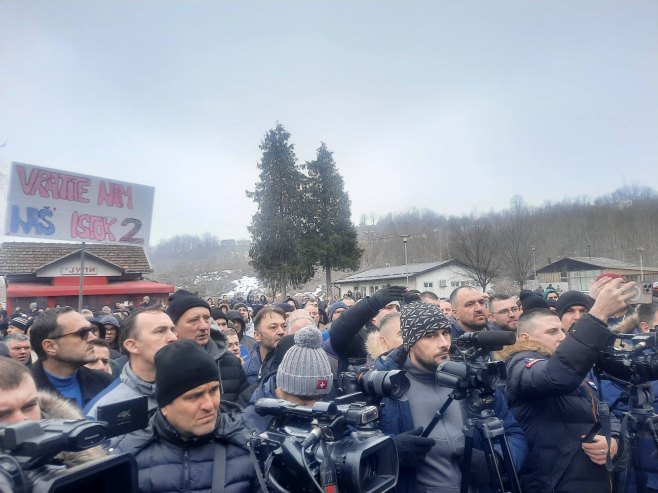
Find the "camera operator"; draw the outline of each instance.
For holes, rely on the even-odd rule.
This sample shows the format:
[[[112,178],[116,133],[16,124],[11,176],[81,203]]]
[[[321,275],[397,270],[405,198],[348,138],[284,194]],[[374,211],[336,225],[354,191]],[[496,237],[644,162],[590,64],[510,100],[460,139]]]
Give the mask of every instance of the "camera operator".
[[[227,401],[220,406],[220,373],[214,358],[197,343],[190,340],[179,340],[161,348],[155,355],[157,413],[151,418],[148,436],[129,434],[118,446],[119,451],[132,453],[137,461],[140,491],[153,493],[176,491],[223,491],[227,493],[243,492],[248,493],[258,490],[255,470],[246,447],[247,437],[240,414],[240,407]]]
[[[439,385],[435,377],[436,369],[441,362],[448,360],[451,341],[451,324],[437,305],[416,302],[402,307],[401,322],[403,346],[379,357],[375,364],[377,370],[405,370],[411,384],[403,399],[398,400],[387,397],[382,400],[383,405],[380,426],[383,432],[392,435],[398,450],[400,469],[397,491],[432,492],[459,492],[462,477],[460,465],[463,458],[465,441],[462,429],[465,416],[461,406],[457,403],[450,404],[439,426],[435,426],[429,438],[420,437],[423,427],[431,421],[437,411],[447,400],[452,389]],[[523,432],[509,410],[501,393],[495,393],[495,414],[504,421],[505,430],[514,463],[517,469],[522,465],[527,447]],[[480,450],[477,438],[471,464],[471,472],[478,485],[484,486],[489,484],[489,473],[484,453]]]
[[[27,420],[34,421],[45,419],[69,419],[74,420],[82,418],[80,411],[66,399],[45,391],[38,392],[33,378],[28,368],[17,361],[7,358],[0,358],[0,426],[20,423]],[[106,453],[98,446],[79,452],[62,452],[55,457],[69,468],[89,461],[104,457]]]
[[[310,325],[301,329],[294,334],[294,345],[286,351],[276,372],[265,378],[252,396],[250,403],[243,415],[246,427],[253,431],[261,432],[266,430],[273,418],[272,416],[259,416],[255,411],[255,402],[261,398],[276,398],[304,406],[311,407],[316,402],[329,395],[332,389],[333,377],[328,357],[322,348],[322,336],[320,330]]]
[[[544,309],[532,310],[524,313],[519,320],[517,343],[498,353],[506,361],[508,374],[506,391],[509,405],[527,434],[530,450],[526,465],[520,476],[523,492],[586,492],[599,493],[610,490],[611,480],[605,466],[608,453],[614,458],[617,451],[617,440],[613,437],[609,449],[606,437],[600,434],[583,444],[583,438],[592,430],[595,423],[600,423],[605,431],[607,406],[600,404],[596,396],[596,386],[586,378],[601,350],[609,344],[612,336],[604,320],[618,311],[633,294],[632,287],[635,283],[625,283],[621,278],[607,281],[588,314],[582,314],[566,336],[563,331],[564,320],[560,321],[552,311]],[[613,434],[617,435],[618,421],[612,417]],[[566,292],[558,301],[558,306],[566,298],[570,298]]]

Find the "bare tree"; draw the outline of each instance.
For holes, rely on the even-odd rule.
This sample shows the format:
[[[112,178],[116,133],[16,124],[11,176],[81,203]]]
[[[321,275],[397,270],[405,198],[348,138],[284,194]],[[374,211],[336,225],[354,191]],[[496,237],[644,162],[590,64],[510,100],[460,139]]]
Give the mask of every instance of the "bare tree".
[[[533,267],[533,242],[534,230],[529,211],[522,198],[516,194],[511,201],[511,207],[504,217],[502,223],[500,239],[504,265],[505,269],[512,280],[518,284],[520,289],[523,289],[525,282],[530,278]]]
[[[482,218],[474,220],[471,224],[454,226],[452,230],[450,248],[453,258],[465,267],[468,277],[477,283],[484,291],[489,283],[501,274],[502,268],[502,258],[499,238],[494,228],[488,219]]]

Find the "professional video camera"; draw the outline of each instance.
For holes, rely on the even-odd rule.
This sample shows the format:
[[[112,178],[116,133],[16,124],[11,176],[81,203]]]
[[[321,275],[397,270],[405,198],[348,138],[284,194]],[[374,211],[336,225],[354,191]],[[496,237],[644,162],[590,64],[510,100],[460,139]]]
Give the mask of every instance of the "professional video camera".
[[[97,408],[102,421],[48,419],[40,421],[26,421],[0,428],[0,491],[11,491],[15,493],[70,493],[87,492],[114,493],[118,491],[130,493],[137,491],[137,467],[134,457],[129,454],[110,456],[68,468],[55,457],[62,452],[78,452],[101,444],[107,438],[125,434],[147,426],[148,418],[146,397],[140,397],[119,403]]]
[[[478,435],[483,446],[494,488],[497,493],[508,491],[504,484],[504,477],[510,482],[511,490],[520,493],[520,486],[506,438],[503,423],[494,413],[495,387],[505,386],[506,377],[506,367],[503,361],[490,361],[489,353],[501,349],[505,345],[515,344],[516,336],[515,332],[495,331],[485,331],[464,334],[453,341],[450,349],[451,361],[444,361],[438,365],[435,377],[438,384],[454,389],[446,401],[423,431],[422,436],[428,437],[436,425],[442,419],[453,400],[464,400],[468,415],[464,417],[464,433],[465,439],[464,460],[462,464],[462,479],[461,492],[466,493],[470,486],[470,467],[475,437]],[[499,446],[503,456],[502,466],[497,462],[494,444]]]
[[[409,381],[402,370],[379,371],[371,369],[365,365],[365,359],[350,359],[349,362],[348,370],[340,373],[338,380],[338,390],[343,397],[339,398],[345,400],[352,400],[365,397],[371,403],[379,401],[383,397],[392,397],[398,399],[402,397],[408,390],[410,385]],[[349,395],[351,399],[347,399]]]
[[[266,432],[251,437],[250,447],[256,459],[257,472],[263,489],[283,493],[300,493],[323,492],[334,486],[340,491],[359,493],[379,493],[393,488],[397,482],[398,466],[397,452],[391,438],[381,433],[375,425],[379,415],[377,406],[369,405],[364,402],[353,402],[346,404],[337,404],[333,402],[318,402],[311,407],[299,406],[283,400],[265,398],[256,401],[256,412],[261,415],[275,416]]]
[[[635,385],[646,383],[651,381],[658,380],[658,349],[655,330],[643,335],[618,334],[614,336],[622,342],[622,346],[611,345],[602,351],[596,365],[596,370],[605,377],[611,377]],[[628,347],[626,341],[632,341]]]
[[[450,353],[451,360],[441,363],[437,369],[436,377],[438,383],[444,386],[456,389],[470,389],[484,387],[504,386],[506,378],[506,367],[503,361],[489,361],[489,352],[502,349],[504,345],[515,344],[516,338],[515,332],[497,331],[478,332],[466,333],[454,340],[451,346]]]
[[[653,406],[655,398],[651,382],[658,380],[658,361],[656,333],[655,327],[647,334],[640,335],[624,334],[614,334],[622,342],[619,346],[612,344],[603,350],[594,368],[595,372],[599,378],[613,381],[624,389],[620,396],[610,407],[614,411],[618,403],[625,402],[628,406],[628,411],[622,419],[621,455],[617,460],[617,469],[623,471],[621,493],[629,492],[631,476],[643,479],[639,443],[640,438],[648,438],[652,440],[656,451],[658,451],[658,417]],[[645,485],[640,485],[638,491],[644,491]]]

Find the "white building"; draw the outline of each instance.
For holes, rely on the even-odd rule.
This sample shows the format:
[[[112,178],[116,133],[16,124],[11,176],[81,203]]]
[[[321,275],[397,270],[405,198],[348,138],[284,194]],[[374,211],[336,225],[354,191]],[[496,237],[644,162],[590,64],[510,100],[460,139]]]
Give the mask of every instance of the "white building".
[[[380,289],[393,285],[399,285],[406,286],[410,289],[416,289],[422,292],[431,291],[441,298],[448,298],[450,294],[456,287],[467,285],[478,287],[476,283],[468,277],[467,271],[453,259],[440,261],[386,267],[372,269],[355,274],[334,282],[338,288],[341,297],[350,290],[354,295],[358,292],[365,296],[371,295]]]

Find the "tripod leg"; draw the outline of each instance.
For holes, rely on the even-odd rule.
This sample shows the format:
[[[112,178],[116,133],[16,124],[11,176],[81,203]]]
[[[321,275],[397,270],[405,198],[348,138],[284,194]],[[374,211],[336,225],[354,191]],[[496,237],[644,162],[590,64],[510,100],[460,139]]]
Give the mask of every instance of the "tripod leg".
[[[499,436],[499,444],[501,447],[503,455],[503,461],[508,480],[514,493],[521,493],[521,489],[518,477],[512,458],[511,453],[507,439],[505,435]]]
[[[470,476],[471,462],[473,446],[473,436],[465,433],[465,441],[464,456],[462,466],[462,477],[460,493],[468,493],[469,489],[470,481]]]
[[[483,436],[483,442],[485,455],[489,471],[489,475],[492,485],[497,493],[504,493],[505,491],[502,476],[496,460],[496,454],[491,437],[487,436]]]

